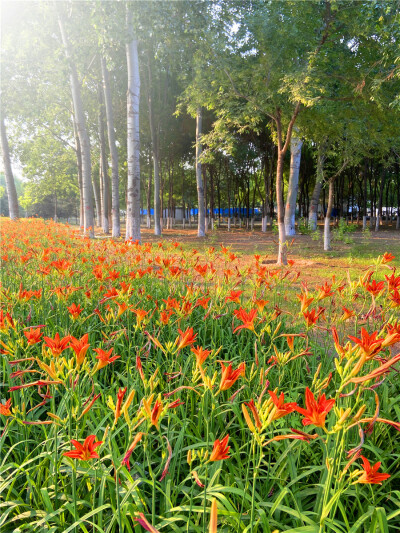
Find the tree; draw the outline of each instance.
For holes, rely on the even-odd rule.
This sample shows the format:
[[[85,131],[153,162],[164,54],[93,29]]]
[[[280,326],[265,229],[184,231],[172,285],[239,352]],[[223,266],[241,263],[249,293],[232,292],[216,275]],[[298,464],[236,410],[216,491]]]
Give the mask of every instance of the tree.
[[[88,232],[90,237],[94,239],[94,219],[92,195],[90,141],[86,127],[85,118],[81,96],[80,86],[75,65],[72,56],[64,22],[63,15],[59,8],[58,15],[58,20],[63,44],[66,57],[69,64],[70,74],[70,81],[74,111],[74,115],[76,127],[78,134],[82,159],[82,184],[84,217],[84,233]]]
[[[127,197],[126,240],[141,240],[140,223],[140,141],[139,118],[140,88],[140,81],[138,51],[138,42],[133,31],[132,15],[129,4],[127,4],[127,26],[128,40],[126,47],[128,78],[127,107],[127,156],[128,174]]]
[[[3,160],[6,182],[6,187],[8,199],[9,215],[11,219],[15,219],[19,218],[19,210],[17,193],[13,174],[12,170],[10,154],[8,141],[5,124],[3,116],[0,117],[1,137],[1,146],[2,150]]]

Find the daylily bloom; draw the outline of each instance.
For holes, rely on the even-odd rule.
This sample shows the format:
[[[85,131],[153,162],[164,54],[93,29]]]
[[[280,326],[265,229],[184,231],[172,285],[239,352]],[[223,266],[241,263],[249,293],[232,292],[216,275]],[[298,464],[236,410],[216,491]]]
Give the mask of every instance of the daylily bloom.
[[[316,400],[314,395],[308,387],[306,388],[305,397],[306,409],[296,406],[295,409],[299,413],[304,415],[306,417],[302,420],[303,426],[310,425],[314,425],[318,427],[324,427],[327,413],[330,411],[335,403],[335,399],[326,400],[325,393]]]
[[[323,314],[325,310],[324,308],[319,308],[317,312],[315,309],[310,310],[312,311],[307,311],[303,312],[303,315],[306,321],[307,327],[310,327],[316,323],[319,317],[319,316]]]
[[[214,443],[212,452],[209,459],[210,462],[215,461],[224,460],[228,458],[229,458],[229,451],[230,447],[228,446],[227,445],[229,438],[229,434],[227,434],[222,440],[216,439]]]
[[[111,357],[112,351],[113,353],[113,348],[112,348],[108,351],[103,350],[99,348],[92,350],[98,354],[96,357],[99,361],[97,369],[100,369],[112,363],[120,357],[116,355]]]
[[[221,360],[220,362],[222,369],[222,373],[220,385],[219,390],[222,391],[227,390],[232,387],[234,383],[238,380],[240,376],[245,376],[245,366],[246,366],[244,362],[240,363],[240,364],[236,370],[233,370],[231,362],[227,367]]]
[[[225,299],[226,302],[229,301],[240,303],[240,302],[239,298],[244,291],[238,290],[240,291],[234,291],[232,290],[228,296]]]
[[[148,313],[149,312],[142,309],[131,309],[131,312],[135,314],[136,316],[136,321],[138,327],[144,319]]]
[[[45,342],[45,347],[49,348],[51,352],[54,357],[58,357],[64,350],[68,348],[68,345],[72,337],[69,334],[61,339],[59,333],[56,333],[54,339],[45,336],[43,338]]]
[[[372,358],[381,351],[384,339],[377,339],[378,332],[375,332],[370,335],[368,333],[364,328],[361,328],[361,338],[354,337],[349,335],[348,338],[354,342],[359,345],[362,354],[368,359]]]
[[[308,297],[308,292],[303,292],[299,295],[298,293],[296,296],[300,301],[301,303],[301,307],[300,312],[304,313],[314,299],[313,297]]]
[[[67,308],[71,315],[74,320],[76,320],[79,316],[83,310],[83,307],[82,309],[78,303],[78,307],[74,302],[71,306],[67,307]]]
[[[6,404],[0,404],[0,414],[4,416],[11,416],[11,412],[10,407],[11,407],[12,399],[10,398],[4,403]]]
[[[187,346],[194,344],[195,341],[197,337],[197,333],[195,334],[194,335],[193,328],[189,327],[183,332],[182,330],[178,329],[178,331],[180,335],[178,339],[176,340],[177,346],[177,351],[178,351]]]
[[[360,384],[372,379],[375,379],[387,373],[393,365],[400,361],[400,354],[399,354],[383,364],[379,367],[372,371],[367,375],[359,377],[352,378],[349,382]]]
[[[63,455],[72,458],[86,461],[93,458],[100,458],[95,449],[102,444],[102,441],[95,442],[96,436],[94,435],[89,435],[85,440],[83,444],[82,444],[75,440],[71,440],[71,444],[76,448],[68,452],[64,452]]]
[[[239,330],[244,329],[248,329],[254,331],[254,321],[257,315],[257,309],[251,309],[248,313],[242,308],[238,309],[240,310],[236,310],[235,309],[234,314],[238,320],[239,320],[244,323],[233,330],[233,334],[234,333]]]
[[[27,340],[28,340],[28,344],[29,346],[34,345],[40,342],[42,336],[41,327],[36,327],[38,328],[30,328],[29,331],[24,331],[24,334]]]
[[[334,294],[331,289],[332,289],[332,285],[325,282],[323,286],[319,287],[317,287],[319,290],[318,297],[317,295],[317,300],[320,300],[333,295]]]
[[[391,300],[391,306],[392,308],[399,307],[400,305],[400,294],[399,290],[395,289],[394,289],[393,293],[389,293],[388,295],[388,299]]]
[[[373,280],[371,284],[366,284],[364,285],[366,290],[375,296],[379,294],[384,288],[384,281],[378,282],[377,284],[376,280]]]
[[[198,367],[201,367],[202,365],[210,354],[211,354],[211,350],[206,350],[201,347],[197,346],[196,348],[192,347],[191,348],[191,352],[195,355],[196,359],[196,363]]]
[[[129,471],[130,469],[130,463],[129,461],[132,454],[135,448],[142,438],[144,433],[142,432],[138,432],[133,441],[126,452],[122,462],[127,468]]]
[[[390,253],[387,252],[383,255],[382,260],[382,264],[388,263],[394,259],[395,259],[395,256]]]
[[[374,466],[371,466],[367,458],[361,456],[362,461],[364,469],[361,473],[360,477],[357,479],[356,483],[371,484],[377,484],[382,485],[382,482],[392,476],[388,474],[384,473],[379,473],[377,472],[381,465],[381,462],[377,462]]]
[[[294,402],[284,403],[284,394],[282,391],[279,397],[279,399],[274,391],[268,391],[269,394],[274,404],[275,408],[271,413],[271,421],[276,420],[285,416],[296,410],[297,404]]]
[[[345,321],[354,316],[355,316],[355,311],[347,309],[346,307],[342,306],[343,314],[341,317],[341,320]]]
[[[88,334],[84,334],[81,339],[77,339],[71,336],[71,338],[69,346],[75,353],[78,367],[83,363],[88,349],[90,345],[88,342]]]

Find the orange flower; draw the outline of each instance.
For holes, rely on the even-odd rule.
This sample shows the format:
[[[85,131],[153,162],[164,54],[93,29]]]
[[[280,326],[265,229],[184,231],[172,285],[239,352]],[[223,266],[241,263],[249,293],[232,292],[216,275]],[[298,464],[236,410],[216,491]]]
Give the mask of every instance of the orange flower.
[[[320,300],[333,295],[334,294],[331,289],[332,289],[332,285],[325,282],[323,286],[319,287],[317,287],[319,290],[318,297],[317,295],[317,300]]]
[[[234,291],[232,290],[228,296],[225,299],[226,302],[229,301],[240,303],[240,302],[239,298],[244,291],[238,290],[240,291]]]
[[[382,347],[383,339],[377,339],[378,332],[375,332],[370,335],[368,333],[364,328],[361,328],[361,339],[353,336],[348,336],[348,338],[358,344],[361,350],[362,354],[369,359],[374,357],[378,353],[381,351]]]
[[[300,300],[301,304],[301,308],[300,312],[304,312],[309,306],[314,299],[313,297],[309,297],[308,299],[308,292],[302,292],[301,295],[297,294],[296,297]]]
[[[278,398],[274,391],[268,391],[269,394],[275,406],[272,416],[271,421],[276,420],[285,416],[296,410],[297,404],[294,402],[284,403],[284,395],[283,391]]]
[[[258,310],[261,314],[265,306],[269,301],[267,300],[260,299],[256,299],[255,301],[254,299],[254,304],[255,304]]]
[[[29,331],[24,331],[24,334],[27,340],[28,340],[28,344],[29,346],[34,345],[40,342],[42,334],[41,329],[42,326],[35,328],[30,328]]]
[[[400,305],[400,292],[396,289],[394,289],[393,292],[388,294],[388,299],[392,301],[391,306],[392,308],[399,307]]]
[[[261,430],[262,426],[257,407],[256,406],[253,399],[249,401],[251,402],[245,402],[245,404],[251,411],[252,412],[257,429]],[[249,424],[249,422],[247,418],[247,412],[243,405],[242,406],[242,410],[250,429],[251,429],[251,424]]]
[[[232,370],[232,366],[231,362],[227,367],[221,360],[220,362],[222,368],[222,372],[221,381],[219,389],[221,391],[227,390],[232,387],[234,383],[238,380],[240,376],[245,376],[245,362],[240,363],[240,364],[236,370]]]
[[[366,284],[364,285],[365,289],[373,295],[375,296],[379,294],[384,288],[384,281],[377,283],[376,280],[373,280],[371,284]]]
[[[239,320],[244,323],[233,330],[233,334],[234,333],[239,330],[244,329],[248,329],[254,331],[254,321],[257,315],[257,309],[251,309],[248,313],[242,308],[238,309],[240,310],[236,310],[235,309],[234,314],[238,320]]]
[[[211,353],[211,351],[210,350],[206,350],[201,347],[197,346],[196,348],[192,347],[191,348],[191,352],[195,355],[196,359],[197,366],[200,368],[207,358]]]
[[[115,409],[114,414],[115,414],[114,419],[114,425],[115,425],[121,414],[121,407],[123,399],[127,390],[127,386],[123,389],[119,388],[117,395],[117,400]]]
[[[76,320],[79,316],[83,310],[80,306],[81,305],[76,306],[76,305],[74,302],[71,306],[67,307],[67,308],[71,315],[74,320]]]
[[[95,450],[95,448],[101,445],[102,441],[95,442],[95,435],[89,435],[85,440],[83,444],[82,444],[75,440],[71,440],[71,444],[76,448],[68,452],[64,452],[63,455],[72,458],[81,460],[86,461],[93,458],[99,458],[99,456]]]
[[[342,306],[343,314],[341,317],[341,320],[345,321],[354,316],[355,316],[355,312],[352,310],[347,309],[346,307]]]
[[[54,339],[45,336],[43,338],[45,342],[45,347],[49,348],[53,356],[57,357],[67,348],[71,338],[69,335],[61,339],[59,333],[56,333]]]
[[[131,312],[135,314],[136,316],[136,321],[138,327],[144,319],[148,313],[149,312],[142,309],[131,309]]]
[[[88,334],[84,334],[81,339],[76,339],[75,337],[71,336],[69,347],[73,350],[76,356],[77,364],[78,367],[83,363],[88,349],[90,345],[88,342]]]
[[[98,354],[95,358],[99,360],[98,366],[98,370],[112,363],[120,357],[116,355],[111,357],[112,351],[113,353],[113,348],[111,348],[108,352],[99,348],[98,349],[94,349],[94,351]]]
[[[129,461],[132,454],[135,448],[142,438],[144,433],[140,432],[138,432],[134,439],[132,443],[126,452],[122,462],[127,468],[129,471],[130,469],[130,463]]]
[[[212,452],[209,459],[209,462],[223,460],[229,458],[229,451],[230,447],[228,446],[227,445],[229,438],[229,434],[227,434],[222,440],[216,439],[214,443]]]
[[[377,378],[387,373],[393,365],[400,361],[400,353],[398,355],[389,360],[376,369],[371,372],[367,375],[359,377],[351,378],[350,382],[358,384],[364,383],[366,381]]]
[[[383,255],[382,260],[382,264],[388,263],[394,259],[395,259],[395,256],[390,253],[387,252]]]
[[[194,344],[195,341],[197,337],[197,333],[195,334],[194,335],[193,328],[188,328],[183,332],[182,330],[178,329],[180,336],[176,341],[177,345],[178,343],[177,350],[178,351],[187,346]]]
[[[10,398],[4,403],[6,404],[0,404],[0,414],[4,416],[11,416],[11,412],[10,407],[11,407],[12,399]]]
[[[310,327],[316,323],[319,317],[319,316],[323,314],[325,310],[324,308],[319,308],[319,309],[316,313],[316,310],[314,309],[310,311],[306,311],[302,313],[306,321],[307,327]]]
[[[306,417],[302,421],[304,426],[313,424],[318,427],[324,427],[327,413],[330,411],[335,403],[335,399],[326,400],[325,393],[316,400],[311,390],[307,387],[306,389],[305,396],[306,409],[297,406],[293,409]]]
[[[374,466],[371,466],[368,460],[364,456],[360,456],[362,460],[364,469],[361,474],[356,483],[371,484],[377,484],[382,485],[382,482],[392,476],[388,474],[384,473],[379,473],[377,472],[381,465],[381,462],[377,462]]]

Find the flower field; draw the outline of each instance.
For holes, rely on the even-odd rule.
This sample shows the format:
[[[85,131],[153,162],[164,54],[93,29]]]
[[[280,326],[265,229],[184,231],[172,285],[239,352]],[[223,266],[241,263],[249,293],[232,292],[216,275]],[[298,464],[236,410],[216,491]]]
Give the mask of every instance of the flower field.
[[[244,264],[232,248],[221,246],[200,251],[172,242],[130,244],[106,239],[87,240],[69,227],[36,219],[2,222],[1,384],[0,532],[220,532],[386,533],[400,530],[400,274],[395,270],[399,259],[384,251],[366,270],[310,287],[293,261],[288,268],[265,264],[258,254]]]

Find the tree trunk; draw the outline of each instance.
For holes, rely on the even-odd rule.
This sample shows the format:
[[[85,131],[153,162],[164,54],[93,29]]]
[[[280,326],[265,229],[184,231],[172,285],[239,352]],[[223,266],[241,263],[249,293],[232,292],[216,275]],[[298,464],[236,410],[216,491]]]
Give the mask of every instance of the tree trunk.
[[[284,155],[281,150],[278,149],[276,183],[276,193],[277,209],[277,213],[279,236],[279,246],[278,257],[277,264],[287,265],[287,245],[285,228],[284,217],[284,204],[282,196],[283,182],[283,169]]]
[[[119,193],[118,155],[118,152],[116,144],[114,124],[114,115],[112,105],[111,93],[108,70],[106,64],[106,60],[102,56],[101,63],[104,95],[107,123],[108,140],[111,159],[111,193],[112,215],[112,237],[116,238],[120,237],[120,216]]]
[[[147,195],[146,199],[147,203],[147,228],[151,230],[151,190],[153,178],[152,158],[150,156],[149,161],[149,174],[147,188]]]
[[[81,96],[80,86],[75,65],[73,61],[65,28],[63,18],[59,11],[58,19],[61,35],[66,57],[68,61],[70,70],[70,81],[74,111],[75,122],[80,144],[82,159],[82,190],[84,213],[84,233],[88,232],[90,238],[94,238],[94,219],[91,176],[91,165],[90,142],[88,133],[86,128],[85,117]]]
[[[202,126],[202,112],[200,106],[197,110],[196,121],[196,181],[197,185],[198,207],[198,237],[205,237],[205,210],[204,191],[202,175],[202,165],[200,159],[202,148],[201,142]]]
[[[366,159],[364,163],[363,176],[363,187],[364,191],[363,206],[363,230],[366,230],[367,226],[367,161]]]
[[[330,179],[329,182],[328,204],[327,211],[325,216],[324,231],[324,250],[328,252],[331,248],[330,221],[333,207],[334,199],[334,179]]]
[[[102,226],[103,232],[108,235],[109,231],[109,220],[108,216],[109,208],[109,189],[108,168],[108,164],[106,151],[105,128],[105,110],[103,94],[100,84],[98,89],[99,101],[99,127],[100,149],[100,176],[101,198]]]
[[[323,182],[323,166],[325,158],[321,145],[318,150],[317,167],[316,181],[310,204],[308,223],[309,227],[312,231],[316,231],[317,227],[318,211],[320,196],[321,191]]]
[[[5,174],[6,186],[7,194],[8,198],[9,216],[12,220],[19,219],[19,208],[17,195],[14,178],[12,170],[9,148],[8,140],[3,116],[2,115],[0,120],[1,128],[1,144]]]
[[[102,217],[101,208],[100,189],[99,184],[95,179],[93,175],[92,177],[93,195],[94,195],[96,211],[96,225],[101,228],[101,219]]]
[[[154,234],[159,237],[162,233],[161,218],[160,182],[159,167],[158,140],[158,133],[155,127],[154,114],[152,99],[152,75],[150,59],[151,60],[149,53],[148,62],[148,99],[149,119],[151,136],[154,178]]]
[[[75,121],[74,117],[72,117],[73,121],[74,132],[76,147],[77,165],[78,177],[78,181],[80,201],[80,227],[83,228],[84,226],[84,211],[83,194],[82,171],[82,157],[80,145],[79,138]]]
[[[285,215],[285,229],[286,235],[291,236],[295,235],[295,214],[298,191],[301,156],[301,152],[303,141],[297,137],[293,136],[291,140],[290,174],[286,204]]]
[[[132,15],[127,4],[127,29],[129,37],[129,41],[126,45],[128,76],[127,107],[127,161],[128,173],[127,196],[126,239],[126,240],[141,240],[140,220],[140,148],[139,125],[140,83],[138,53],[138,42],[133,33]]]
[[[379,229],[380,223],[382,219],[382,214],[383,194],[386,176],[385,171],[383,166],[382,170],[380,182],[379,198],[378,203],[378,210],[376,218],[375,229],[376,233]]]

